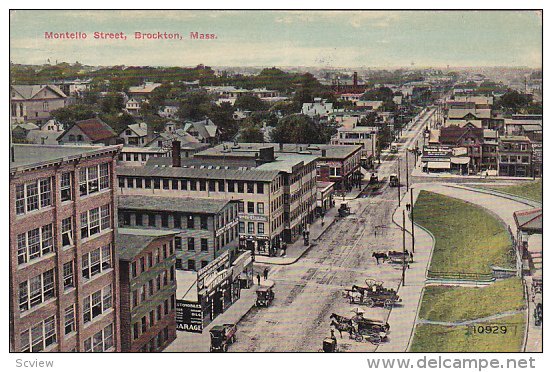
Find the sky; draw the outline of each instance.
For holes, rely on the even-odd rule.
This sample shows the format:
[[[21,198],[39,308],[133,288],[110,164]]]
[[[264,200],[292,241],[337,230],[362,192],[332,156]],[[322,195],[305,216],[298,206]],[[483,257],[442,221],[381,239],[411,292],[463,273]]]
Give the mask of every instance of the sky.
[[[78,62],[90,65],[194,66],[200,63],[211,66],[296,66],[319,67],[406,67],[410,66],[423,67],[516,66],[541,67],[542,53],[542,14],[534,11],[268,11],[82,11],[43,11],[19,10],[10,12],[10,60],[15,63],[40,64],[50,61]],[[138,40],[134,38],[134,32],[151,33],[179,33],[183,40]],[[46,33],[85,32],[88,37],[84,40],[52,40],[45,37]],[[93,32],[125,32],[127,40],[98,40],[93,38]],[[190,32],[217,34],[214,40],[195,40],[190,38]]]

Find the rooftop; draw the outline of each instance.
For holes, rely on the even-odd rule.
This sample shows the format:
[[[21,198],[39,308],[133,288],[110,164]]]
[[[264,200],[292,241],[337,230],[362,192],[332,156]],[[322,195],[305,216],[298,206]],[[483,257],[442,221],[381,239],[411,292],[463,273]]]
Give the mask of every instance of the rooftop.
[[[78,146],[56,145],[13,144],[14,154],[14,161],[10,163],[10,169],[30,167],[33,166],[45,165],[49,163],[65,161],[82,157],[90,156],[102,153],[117,151],[122,146]]]
[[[121,176],[140,177],[182,178],[209,179],[217,180],[228,179],[246,181],[251,181],[272,182],[278,175],[280,171],[272,170],[244,169],[211,169],[207,168],[201,169],[197,168],[177,167],[151,167],[117,167],[117,174]]]
[[[536,209],[531,209],[519,211],[514,212],[514,217],[516,224],[519,229],[526,230],[538,230],[542,232],[542,208],[534,208]]]
[[[191,198],[156,196],[130,195],[120,195],[118,198],[118,205],[120,209],[154,211],[161,211],[204,214],[216,214],[224,208],[231,200],[196,198]]]
[[[177,231],[172,231],[153,229],[140,229],[120,228],[115,238],[115,243],[119,253],[119,259],[129,261],[135,257],[152,242],[161,237],[169,237],[179,232]]]

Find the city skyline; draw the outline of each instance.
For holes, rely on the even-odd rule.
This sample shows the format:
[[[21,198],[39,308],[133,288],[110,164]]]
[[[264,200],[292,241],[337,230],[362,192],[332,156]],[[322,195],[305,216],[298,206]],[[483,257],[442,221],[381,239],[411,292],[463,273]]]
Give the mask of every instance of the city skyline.
[[[530,11],[271,11],[110,11],[13,11],[10,15],[10,44],[11,62],[27,64],[42,64],[51,61],[79,62],[90,65],[115,65],[192,66],[202,63],[207,65],[256,67],[265,66],[295,66],[319,68],[345,68],[452,67],[521,67],[540,68],[542,59],[542,13]],[[173,40],[134,40],[134,32],[175,34],[183,39]],[[87,33],[87,39],[48,39],[46,33],[73,33]],[[94,32],[115,33],[123,32],[127,39],[94,39]],[[216,35],[216,39],[201,40],[190,38],[192,32]]]

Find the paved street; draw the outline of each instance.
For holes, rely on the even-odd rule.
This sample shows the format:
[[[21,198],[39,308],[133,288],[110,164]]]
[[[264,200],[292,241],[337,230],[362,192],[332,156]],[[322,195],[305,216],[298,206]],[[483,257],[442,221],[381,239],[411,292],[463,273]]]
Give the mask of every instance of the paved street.
[[[424,120],[420,120],[411,130],[405,131],[404,141],[398,154],[383,154],[382,163],[378,170],[379,177],[385,179],[380,188],[366,192],[365,196],[349,202],[353,213],[348,217],[338,220],[322,237],[316,246],[305,254],[298,262],[288,266],[272,266],[269,278],[275,282],[275,300],[270,308],[251,311],[239,324],[240,341],[228,349],[233,352],[252,352],[317,351],[321,348],[323,339],[330,334],[330,316],[333,312],[350,318],[353,314],[351,310],[352,306],[341,294],[342,289],[350,289],[353,284],[365,285],[367,277],[383,281],[386,287],[398,288],[401,278],[401,266],[388,263],[377,265],[372,253],[376,251],[402,250],[402,232],[392,221],[392,216],[397,206],[398,190],[389,186],[387,181],[390,173],[397,173],[397,157],[404,157],[405,149],[410,147],[424,128]],[[349,339],[345,332],[341,340],[337,334],[340,351],[375,351],[377,347],[367,342],[359,343]],[[387,320],[390,311],[381,307],[365,308],[365,318]],[[392,324],[388,342],[393,342],[393,326]],[[401,162],[401,173],[406,174],[405,162]],[[407,235],[407,247],[412,243]],[[401,187],[401,193],[405,192],[407,187]],[[422,117],[428,118],[429,114]]]

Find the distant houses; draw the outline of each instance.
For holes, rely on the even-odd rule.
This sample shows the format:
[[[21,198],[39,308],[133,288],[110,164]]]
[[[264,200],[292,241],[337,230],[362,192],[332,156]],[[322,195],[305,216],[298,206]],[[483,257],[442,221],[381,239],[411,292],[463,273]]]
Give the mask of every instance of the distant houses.
[[[44,123],[51,118],[51,111],[67,106],[68,96],[58,87],[54,85],[12,85],[10,89],[11,111],[11,119],[12,123],[17,123],[32,122],[38,124]]]
[[[59,144],[95,144],[112,145],[117,143],[118,136],[110,126],[97,117],[90,119],[79,121],[67,128],[57,139]]]

